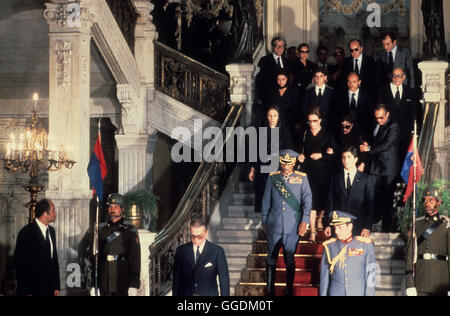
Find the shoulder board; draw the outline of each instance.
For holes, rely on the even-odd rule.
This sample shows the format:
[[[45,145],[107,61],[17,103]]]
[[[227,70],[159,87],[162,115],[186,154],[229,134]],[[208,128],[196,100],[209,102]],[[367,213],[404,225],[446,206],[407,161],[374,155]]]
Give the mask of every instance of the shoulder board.
[[[308,174],[304,173],[298,171],[294,171],[294,174],[299,175],[304,177],[308,176],[306,175]]]
[[[321,244],[324,246],[326,246],[337,241],[337,240],[336,238],[332,238],[332,239],[326,241]]]
[[[373,242],[370,238],[360,237],[362,236],[358,236],[357,235],[356,240],[364,243],[371,244]]]
[[[272,176],[276,175],[281,174],[281,171],[276,171],[278,172],[271,173],[270,176]]]
[[[416,221],[420,221],[425,220],[425,216],[421,216],[423,217],[416,218]]]

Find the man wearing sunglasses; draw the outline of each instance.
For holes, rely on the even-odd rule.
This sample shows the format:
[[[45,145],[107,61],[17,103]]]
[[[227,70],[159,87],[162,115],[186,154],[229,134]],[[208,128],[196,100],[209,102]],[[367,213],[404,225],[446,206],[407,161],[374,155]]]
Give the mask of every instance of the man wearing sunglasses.
[[[228,265],[223,248],[207,241],[208,231],[206,222],[200,219],[194,219],[190,225],[190,232],[191,242],[178,247],[175,255],[173,271],[173,296],[219,296],[219,287],[221,296],[230,296],[230,286]],[[219,280],[220,286],[217,283],[217,276]]]
[[[349,74],[353,72],[359,75],[361,80],[361,87],[369,91],[373,91],[375,89],[375,85],[376,63],[374,58],[370,56],[364,55],[364,47],[362,42],[358,39],[354,39],[349,42],[348,47],[351,55],[344,60],[343,65],[343,72],[344,78],[347,78]]]

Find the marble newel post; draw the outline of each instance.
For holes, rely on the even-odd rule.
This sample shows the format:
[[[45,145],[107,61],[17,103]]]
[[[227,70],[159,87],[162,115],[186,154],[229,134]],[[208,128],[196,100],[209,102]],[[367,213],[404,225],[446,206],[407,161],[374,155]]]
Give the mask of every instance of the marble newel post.
[[[78,163],[70,170],[64,168],[59,171],[49,173],[49,186],[46,191],[46,197],[54,201],[58,215],[55,225],[61,274],[62,295],[79,290],[79,282],[70,285],[66,284],[67,274],[73,272],[73,266],[68,267],[70,263],[78,263],[78,246],[81,239],[89,227],[89,202],[92,196],[86,169],[89,161],[89,138],[90,72],[90,29],[93,19],[92,11],[84,5],[84,1],[66,1],[54,0],[45,4],[47,8],[43,14],[49,25],[49,133],[50,137],[49,146],[59,150],[64,147],[70,157]]]
[[[252,110],[254,98],[253,97],[253,78],[255,67],[253,64],[231,64],[226,66],[226,70],[230,76],[230,98],[232,104],[243,104],[245,108],[245,126],[247,127],[252,124]]]
[[[446,143],[446,108],[447,104],[446,97],[446,73],[449,63],[442,61],[427,61],[419,64],[419,68],[422,72],[423,76],[423,84],[422,89],[424,93],[424,102],[433,102],[440,103],[438,118],[434,139],[434,151],[436,155],[434,170],[440,169],[440,172],[436,172],[432,175],[433,179],[439,177],[449,180],[449,165],[448,158],[449,156],[448,147]]]

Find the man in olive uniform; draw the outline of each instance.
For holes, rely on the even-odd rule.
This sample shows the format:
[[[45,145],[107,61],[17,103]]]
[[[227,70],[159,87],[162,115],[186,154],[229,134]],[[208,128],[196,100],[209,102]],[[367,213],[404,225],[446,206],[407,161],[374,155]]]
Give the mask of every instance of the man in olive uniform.
[[[416,235],[417,239],[413,240],[411,232],[409,234],[406,256],[406,287],[408,296],[446,296],[450,287],[450,277],[449,273],[450,267],[449,257],[450,249],[450,229],[449,217],[439,215],[439,208],[442,202],[438,188],[430,187],[424,191],[423,198],[423,202],[425,207],[426,215],[416,220]],[[415,279],[413,277],[413,251],[414,249]]]
[[[101,296],[136,296],[137,290],[140,286],[140,267],[141,263],[140,256],[140,246],[137,228],[132,225],[124,221],[123,215],[124,209],[124,196],[114,193],[109,195],[107,203],[110,221],[99,228],[99,287]]]
[[[306,174],[293,170],[295,164],[299,154],[291,150],[285,150],[280,152],[280,160],[281,170],[270,175],[266,185],[262,203],[262,224],[267,236],[268,253],[266,273],[267,279],[267,296],[275,296],[274,291],[276,264],[281,246],[283,247],[283,255],[286,266],[286,296],[293,296],[293,286],[295,275],[295,263],[294,256],[298,245],[299,237],[305,235],[310,218],[310,214],[312,202],[310,186]]]

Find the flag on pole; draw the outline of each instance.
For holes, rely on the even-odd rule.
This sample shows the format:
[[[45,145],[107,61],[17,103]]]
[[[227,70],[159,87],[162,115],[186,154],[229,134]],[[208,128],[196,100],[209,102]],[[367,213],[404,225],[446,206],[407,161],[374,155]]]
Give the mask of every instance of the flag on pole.
[[[107,174],[107,170],[106,161],[105,161],[101,143],[100,124],[99,121],[99,126],[97,139],[94,148],[94,150],[91,156],[90,161],[88,165],[87,172],[93,187],[93,194],[96,193],[99,198],[100,203],[103,198],[103,180]]]
[[[420,180],[424,172],[423,168],[417,148],[416,137],[413,137],[409,148],[402,168],[401,175],[405,183],[407,183],[407,187],[403,202],[404,201],[405,203],[413,191],[414,187]],[[414,167],[416,167],[416,173],[414,177]],[[416,166],[414,166],[414,161],[416,161]]]

